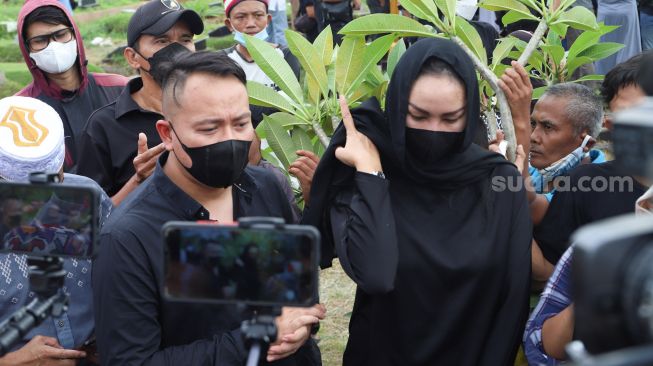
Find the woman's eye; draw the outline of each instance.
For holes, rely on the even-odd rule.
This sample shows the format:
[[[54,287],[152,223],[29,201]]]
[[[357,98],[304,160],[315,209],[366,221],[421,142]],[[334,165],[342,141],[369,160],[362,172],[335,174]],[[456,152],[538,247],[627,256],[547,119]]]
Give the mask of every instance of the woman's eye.
[[[422,121],[428,119],[424,116],[418,116],[411,114],[410,113],[410,117],[415,120],[418,121]]]

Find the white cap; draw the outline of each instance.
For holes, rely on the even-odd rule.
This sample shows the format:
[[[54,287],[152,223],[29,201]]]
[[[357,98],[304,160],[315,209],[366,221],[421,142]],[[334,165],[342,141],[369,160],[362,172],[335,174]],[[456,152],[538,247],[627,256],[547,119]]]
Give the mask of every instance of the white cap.
[[[478,8],[477,4],[479,0],[456,0],[456,14],[464,18],[468,21],[472,19]]]
[[[65,157],[64,130],[63,123],[57,112],[49,105],[35,98],[12,96],[0,99],[0,177],[10,181],[27,182],[31,172],[58,172],[63,165]]]

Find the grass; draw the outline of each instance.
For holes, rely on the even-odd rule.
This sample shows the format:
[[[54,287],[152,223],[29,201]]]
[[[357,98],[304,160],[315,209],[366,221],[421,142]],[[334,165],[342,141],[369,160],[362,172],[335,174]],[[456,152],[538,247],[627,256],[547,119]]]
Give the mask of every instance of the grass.
[[[131,13],[120,12],[115,14],[109,15],[98,20],[79,24],[80,32],[83,36],[86,48],[90,46],[90,41],[96,37],[109,38],[116,40],[126,40],[127,31],[127,27],[132,15]]]
[[[27,85],[32,79],[31,73],[28,70],[25,64],[21,61],[20,63],[0,63],[0,71],[2,71],[7,79],[12,81],[23,86]]]
[[[12,40],[0,40],[0,62],[25,62],[22,55],[18,44]]]
[[[234,35],[230,35],[228,36],[216,38],[209,38],[207,41],[207,49],[214,50],[219,50],[228,48],[234,45],[235,43],[233,36]]]
[[[348,326],[354,301],[355,293],[355,284],[343,271],[338,261],[334,260],[334,266],[320,272],[320,299],[327,309],[327,315],[325,320],[321,322],[320,330],[318,334],[319,342],[319,346],[321,350],[323,363],[326,366],[342,365],[342,359],[348,336]]]

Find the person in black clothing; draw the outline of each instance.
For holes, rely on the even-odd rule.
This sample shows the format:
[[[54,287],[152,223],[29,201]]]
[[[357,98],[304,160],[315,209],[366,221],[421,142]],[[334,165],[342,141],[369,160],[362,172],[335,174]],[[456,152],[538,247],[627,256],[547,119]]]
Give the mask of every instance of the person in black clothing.
[[[130,66],[139,72],[140,77],[131,80],[123,90],[118,99],[94,112],[90,117],[80,138],[78,174],[92,178],[111,196],[114,205],[118,205],[132,191],[152,173],[158,156],[164,149],[155,127],[156,121],[162,118],[161,111],[161,88],[156,78],[156,62],[172,53],[187,50],[194,51],[193,35],[201,34],[205,26],[198,14],[192,10],[184,9],[173,0],[168,2],[157,0],[153,0],[138,8],[130,20],[128,27],[128,45],[123,54]]]
[[[79,156],[77,148],[84,125],[93,111],[115,100],[128,81],[126,77],[120,75],[89,72],[81,33],[70,12],[57,0],[40,0],[38,1],[25,1],[17,18],[18,44],[27,67],[32,77],[32,81],[15,95],[36,98],[46,103],[56,110],[64,123],[66,152],[64,172],[74,172]]]
[[[94,269],[93,285],[98,349],[102,365],[243,365],[247,356],[238,326],[244,317],[232,307],[168,303],[163,300],[164,253],[161,227],[165,222],[175,220],[211,220],[226,224],[247,216],[272,216],[291,220],[291,209],[277,180],[265,169],[247,166],[248,149],[253,137],[244,71],[226,56],[210,52],[187,53],[168,63],[163,84],[163,112],[165,119],[155,124],[167,151],[158,159],[154,173],[118,207],[101,232],[100,251]],[[279,341],[270,347],[266,360],[274,361],[284,358],[282,364],[299,365],[320,364],[315,342],[309,341],[310,327],[324,316],[324,307],[318,305],[311,308],[284,308],[282,316],[278,317]],[[218,92],[205,93],[210,89]]]
[[[311,190],[310,206],[305,213],[303,222],[320,228],[323,240],[322,267],[329,266],[336,253],[346,273],[357,283],[356,299],[350,323],[350,336],[343,359],[343,365],[507,365],[513,363],[528,312],[531,227],[525,190],[492,190],[490,182],[495,177],[519,177],[518,169],[500,155],[481,148],[472,142],[479,124],[479,93],[473,63],[460,47],[445,39],[420,40],[409,48],[398,64],[389,85],[384,114],[377,100],[372,98],[350,114],[342,98],[343,124],[337,130],[316,171]]]
[[[581,226],[603,219],[632,212],[635,202],[646,190],[639,180],[629,176],[624,176],[619,170],[617,162],[611,161],[607,163],[582,165],[571,171],[567,190],[554,196],[541,222],[534,228],[534,238],[539,245],[546,260],[551,264],[556,264],[571,243],[569,241],[572,233]],[[607,73],[601,87],[602,98],[613,114],[641,103],[646,94],[639,81],[644,80],[640,71],[645,59],[643,55],[637,55],[615,67]],[[608,128],[612,128],[611,116],[605,120]],[[603,187],[604,182],[608,183],[603,190],[592,189],[592,186]]]

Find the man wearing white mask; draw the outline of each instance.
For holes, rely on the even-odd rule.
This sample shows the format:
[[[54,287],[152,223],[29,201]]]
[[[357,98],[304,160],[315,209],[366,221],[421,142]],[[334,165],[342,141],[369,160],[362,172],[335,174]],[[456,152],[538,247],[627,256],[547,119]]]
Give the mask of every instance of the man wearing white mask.
[[[26,2],[20,11],[18,18],[18,37],[20,49],[33,78],[32,82],[16,95],[33,97],[43,101],[55,109],[63,121],[65,132],[66,157],[64,164],[64,171],[71,171],[77,162],[76,140],[88,118],[93,111],[114,100],[127,82],[127,78],[113,74],[89,73],[81,35],[68,10],[58,0],[37,0]]]
[[[271,80],[255,62],[247,49],[244,34],[249,35],[264,41],[270,41],[270,37],[267,31],[267,29],[272,20],[268,7],[268,0],[225,0],[224,4],[226,17],[225,24],[234,35],[236,45],[224,51],[229,57],[241,66],[245,72],[248,81],[255,81],[278,90],[278,86]],[[290,53],[289,48],[274,44],[279,54],[282,55],[291,67],[297,78],[299,78],[300,65],[296,57]],[[252,117],[255,124],[258,122],[255,115]]]

